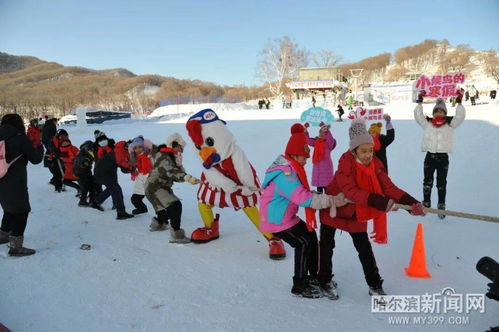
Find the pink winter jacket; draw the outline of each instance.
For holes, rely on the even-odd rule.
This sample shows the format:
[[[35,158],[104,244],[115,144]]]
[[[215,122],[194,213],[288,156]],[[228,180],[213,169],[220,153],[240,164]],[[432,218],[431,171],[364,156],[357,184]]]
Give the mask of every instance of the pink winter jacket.
[[[326,145],[326,149],[324,158],[316,164],[313,165],[312,174],[312,178],[311,185],[317,187],[327,187],[333,179],[334,175],[334,171],[333,164],[331,157],[331,152],[336,146],[336,141],[329,130],[325,132]],[[306,132],[307,138],[307,144],[313,147],[315,145],[317,138],[310,138]]]

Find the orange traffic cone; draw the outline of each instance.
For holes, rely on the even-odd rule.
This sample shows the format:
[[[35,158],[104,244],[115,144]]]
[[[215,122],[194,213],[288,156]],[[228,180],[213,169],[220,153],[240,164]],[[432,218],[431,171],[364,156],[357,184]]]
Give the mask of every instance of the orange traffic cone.
[[[425,253],[423,233],[423,228],[421,222],[417,226],[417,230],[413,246],[411,259],[410,262],[409,267],[405,268],[406,276],[417,278],[431,278],[431,276],[427,270],[426,265]]]

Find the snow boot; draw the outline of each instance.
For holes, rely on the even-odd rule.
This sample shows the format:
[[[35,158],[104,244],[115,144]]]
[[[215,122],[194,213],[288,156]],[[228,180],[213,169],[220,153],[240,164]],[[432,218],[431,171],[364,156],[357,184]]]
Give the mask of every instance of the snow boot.
[[[9,242],[9,238],[10,232],[5,232],[0,229],[0,244],[4,244]]]
[[[276,237],[273,237],[267,241],[269,241],[269,257],[274,260],[281,260],[285,258],[286,257],[286,253],[285,249],[284,244],[281,239],[280,239]]]
[[[98,210],[103,212],[105,211],[103,207],[99,203],[94,201],[91,205],[91,207]]]
[[[89,207],[91,206],[86,199],[80,199],[78,205],[80,207]]]
[[[170,228],[170,238],[169,242],[172,243],[181,243],[179,244],[187,243],[191,242],[190,239],[185,236],[185,234],[184,230],[180,228],[180,229],[175,231],[173,228]]]
[[[311,298],[318,298],[322,297],[321,291],[317,288],[309,284],[309,283],[306,278],[302,279],[297,278],[293,277],[293,286],[291,290],[291,292],[294,296],[298,297]]]
[[[24,237],[22,236],[9,236],[10,248],[9,253],[8,251],[9,256],[21,257],[22,256],[27,256],[35,254],[37,252],[33,249],[31,249],[23,247],[23,241]]]
[[[141,208],[137,208],[132,210],[132,214],[135,215],[146,213],[148,212],[148,209],[147,208],[143,209]]]
[[[121,212],[117,212],[117,216],[116,219],[119,220],[124,220],[129,219],[134,217],[134,215],[130,214],[125,211]]]
[[[438,203],[437,208],[441,210],[445,210],[446,206],[445,203]],[[443,219],[447,216],[443,214],[438,214],[438,217],[439,219]]]
[[[370,287],[369,290],[369,295],[371,296],[376,295],[374,296],[387,295],[382,286],[378,286],[376,287]]]
[[[422,203],[424,207],[429,208],[431,207],[431,202],[427,201],[423,201]]]
[[[195,243],[205,243],[219,238],[219,214],[216,214],[216,216],[212,224],[211,228],[206,227],[202,227],[197,229],[192,232],[191,237],[191,241]]]
[[[149,227],[150,227],[150,232],[161,231],[166,230],[168,229],[168,225],[162,224],[159,223],[156,217],[154,217],[153,216],[152,221]]]
[[[337,300],[339,297],[337,290],[337,283],[333,280],[329,281],[331,282],[324,283],[320,283],[320,289],[322,293],[323,296],[331,300]]]

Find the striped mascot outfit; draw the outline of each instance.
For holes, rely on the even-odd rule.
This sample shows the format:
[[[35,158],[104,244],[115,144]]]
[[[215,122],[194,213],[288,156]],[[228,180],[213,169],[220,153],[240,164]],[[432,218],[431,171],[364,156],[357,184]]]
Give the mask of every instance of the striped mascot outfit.
[[[204,169],[201,176],[201,183],[197,195],[199,211],[205,226],[197,229],[191,234],[191,241],[198,243],[204,243],[219,238],[219,215],[214,216],[212,208],[216,206],[220,208],[231,207],[237,210],[242,209],[247,216],[259,230],[259,215],[257,206],[260,194],[260,184],[255,170],[248,160],[240,147],[236,145],[234,137],[227,127],[226,122],[218,118],[217,114],[212,109],[205,109],[190,117],[186,125],[188,133],[198,151]],[[269,256],[273,259],[281,259],[285,257],[285,249],[281,240],[269,233],[261,233],[269,242],[270,251]]]

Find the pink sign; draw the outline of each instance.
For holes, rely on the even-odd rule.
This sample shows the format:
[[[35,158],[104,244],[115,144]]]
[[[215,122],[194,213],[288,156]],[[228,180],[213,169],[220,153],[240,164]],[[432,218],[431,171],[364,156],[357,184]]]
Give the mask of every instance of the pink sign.
[[[465,73],[455,73],[453,74],[439,75],[435,75],[430,78],[424,75],[419,77],[416,83],[416,90],[421,91],[423,90],[426,91],[426,97],[430,97],[437,98],[439,97],[444,98],[450,97],[457,96],[457,84],[462,84],[465,80]]]
[[[383,120],[384,113],[382,108],[367,109],[362,107],[358,107],[354,110],[350,111],[348,118],[351,119],[362,118],[367,121],[372,121]]]

